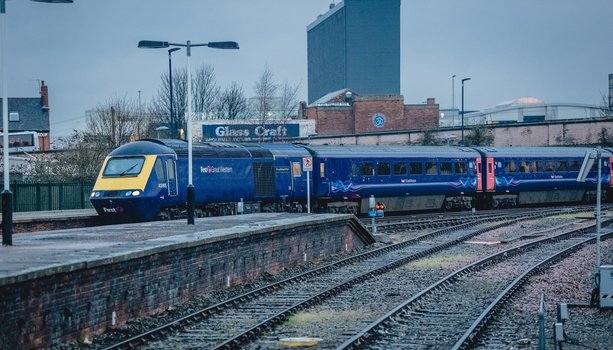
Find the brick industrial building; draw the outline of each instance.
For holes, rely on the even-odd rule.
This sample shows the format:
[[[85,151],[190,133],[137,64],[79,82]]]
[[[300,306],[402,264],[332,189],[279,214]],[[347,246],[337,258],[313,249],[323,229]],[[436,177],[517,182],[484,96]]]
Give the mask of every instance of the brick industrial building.
[[[327,95],[307,107],[303,107],[307,119],[316,120],[316,131],[318,136],[340,135],[415,129],[430,129],[438,127],[439,117],[439,107],[434,98],[429,98],[426,104],[417,104],[411,105],[404,104],[404,97],[400,95],[371,95],[361,96],[347,89],[343,89]]]

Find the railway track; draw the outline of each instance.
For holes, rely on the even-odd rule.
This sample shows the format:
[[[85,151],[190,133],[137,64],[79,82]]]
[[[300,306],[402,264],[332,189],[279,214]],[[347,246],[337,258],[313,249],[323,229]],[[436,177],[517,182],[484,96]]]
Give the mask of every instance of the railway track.
[[[585,228],[562,233],[500,252],[478,261],[453,273],[420,292],[368,326],[336,349],[354,349],[431,348],[464,349],[472,348],[495,311],[504,304],[507,298],[533,274],[564,256],[595,239],[595,234],[584,234]],[[500,332],[498,338],[490,339],[491,344],[500,343],[511,334]]]
[[[502,224],[499,218],[483,218],[453,227],[425,234],[408,241],[377,249],[333,263],[274,284],[267,286],[197,312],[159,328],[107,348],[112,349],[150,348],[171,347],[176,349],[196,347],[201,348],[234,348],[246,345],[262,334],[280,324],[299,311],[312,307],[341,294],[379,276],[388,275],[388,271],[401,271],[403,266],[409,262],[450,248],[479,234],[519,221],[553,214],[553,212],[532,212],[525,214],[508,215]],[[264,345],[271,340],[264,335]],[[337,344],[343,343],[338,339],[334,339]],[[389,300],[397,303],[396,297]],[[162,343],[152,340],[162,339]],[[338,334],[345,334],[343,329]]]

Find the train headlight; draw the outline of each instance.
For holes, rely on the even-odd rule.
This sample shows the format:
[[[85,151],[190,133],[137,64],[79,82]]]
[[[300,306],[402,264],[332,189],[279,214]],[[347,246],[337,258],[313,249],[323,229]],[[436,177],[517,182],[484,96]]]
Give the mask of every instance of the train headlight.
[[[127,191],[125,194],[125,196],[129,196],[132,195],[132,191]]]
[[[137,190],[133,191],[132,190],[132,195],[135,196],[139,196],[141,193],[141,191]]]
[[[91,197],[89,198],[100,197],[100,192],[98,191],[93,191],[90,196]]]

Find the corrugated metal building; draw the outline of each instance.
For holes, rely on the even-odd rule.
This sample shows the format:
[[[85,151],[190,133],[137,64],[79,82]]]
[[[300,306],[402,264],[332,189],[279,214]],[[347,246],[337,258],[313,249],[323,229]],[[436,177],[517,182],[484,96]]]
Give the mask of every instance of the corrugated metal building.
[[[308,91],[308,103],[310,104],[328,93],[346,88],[362,95],[400,94],[400,10],[401,0],[345,0],[335,5],[331,5],[329,11],[322,15],[307,27]]]

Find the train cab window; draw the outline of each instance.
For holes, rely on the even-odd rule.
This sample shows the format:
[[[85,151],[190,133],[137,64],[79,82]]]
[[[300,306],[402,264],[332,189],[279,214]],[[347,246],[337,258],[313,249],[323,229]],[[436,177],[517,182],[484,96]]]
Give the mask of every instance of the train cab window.
[[[422,163],[416,162],[410,162],[409,165],[410,175],[421,175],[423,174]]]
[[[521,161],[519,167],[519,171],[522,173],[529,173],[530,171],[528,164],[529,163],[525,161]]]
[[[579,171],[580,169],[580,165],[578,161],[569,161],[568,171]]]
[[[545,162],[545,166],[544,168],[546,172],[554,172],[556,169],[556,165],[554,161],[547,161]]]
[[[292,162],[292,173],[293,177],[300,177],[301,175],[301,163],[299,162]]]
[[[459,175],[462,174],[466,174],[466,163],[464,162],[455,162],[454,165],[455,174]]]
[[[403,162],[399,163],[395,163],[393,164],[394,170],[394,175],[406,175],[407,171],[406,164]]]
[[[374,174],[374,164],[371,162],[364,162],[360,163],[360,175],[365,176],[373,176]]]
[[[390,163],[384,162],[380,163],[377,163],[377,174],[380,175],[389,175],[391,174]]]
[[[568,165],[566,161],[559,161],[561,162],[557,162],[557,171],[560,172],[568,171]]]
[[[135,176],[139,174],[145,161],[145,157],[118,157],[116,158],[112,158],[108,161],[102,176]]]
[[[426,171],[426,175],[436,175],[437,173],[437,164],[432,162],[426,162],[425,165]]]
[[[513,173],[517,172],[517,166],[515,162],[515,161],[512,160],[510,161],[505,162],[505,169],[504,167],[505,173]]]
[[[165,183],[166,181],[166,176],[165,174],[162,160],[158,158],[155,163],[154,166],[154,172],[159,183]]]
[[[321,162],[323,163],[320,163],[320,177],[325,177],[325,163]]]
[[[443,175],[451,175],[452,173],[452,163],[450,162],[441,162],[440,165],[440,174]]]

